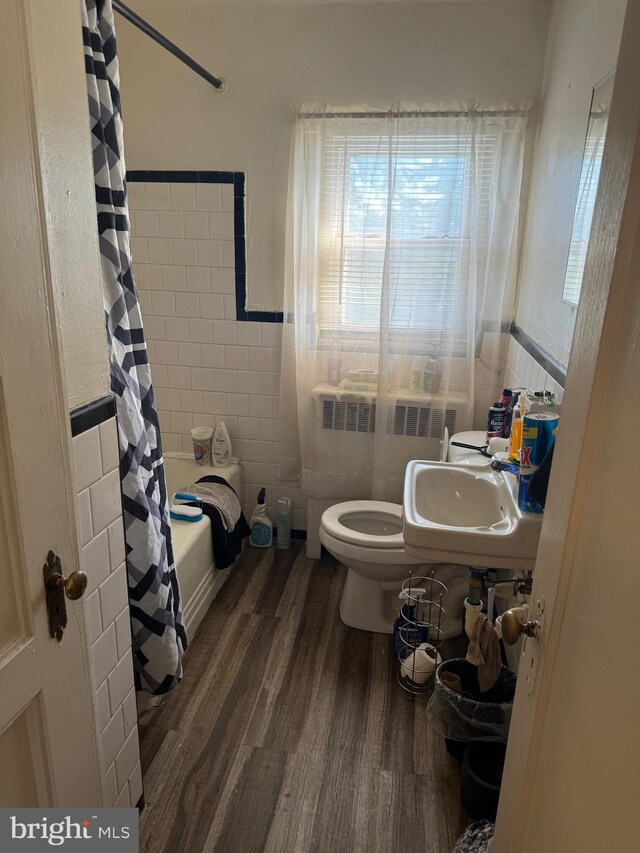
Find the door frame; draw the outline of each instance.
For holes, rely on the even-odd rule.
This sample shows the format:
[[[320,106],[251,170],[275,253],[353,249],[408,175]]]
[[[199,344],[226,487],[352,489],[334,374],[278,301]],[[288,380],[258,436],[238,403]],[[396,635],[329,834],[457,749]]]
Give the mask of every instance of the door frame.
[[[563,410],[537,557],[531,600],[534,604],[544,595],[544,626],[538,641],[538,664],[534,691],[528,696],[524,678],[518,679],[492,853],[523,853],[528,850],[526,837],[529,821],[539,819],[530,809],[535,788],[544,784],[543,770],[538,760],[544,732],[555,724],[548,712],[554,677],[554,663],[563,632],[565,615],[575,586],[581,582],[575,557],[584,531],[582,526],[590,480],[601,442],[611,440],[611,420],[603,417],[604,393],[615,371],[614,352],[624,314],[627,289],[636,286],[638,269],[632,265],[634,251],[640,250],[640,101],[640,55],[636,47],[640,41],[640,0],[628,0],[599,185],[563,402]]]
[[[83,77],[80,8],[76,0],[66,0],[55,8],[41,0],[8,0],[3,13],[5,57],[4,98],[9,122],[14,122],[15,133],[5,135],[7,155],[2,217],[6,237],[3,300],[8,331],[0,355],[6,411],[0,426],[4,441],[3,515],[9,524],[10,568],[18,570],[16,602],[21,612],[21,633],[3,655],[3,731],[19,718],[26,720],[38,801],[34,806],[102,806],[95,700],[92,688],[83,601],[67,603],[68,624],[60,646],[49,634],[42,569],[49,548],[60,554],[66,575],[80,568],[70,421],[61,325],[61,300],[72,280],[82,280],[84,290],[93,278],[99,294],[99,262],[91,269],[79,245],[75,207],[96,209],[91,195],[79,203],[75,196],[86,190],[86,176],[92,165],[87,112],[81,128],[86,133],[86,155],[70,163],[64,135],[78,129],[60,126],[73,110],[54,115],[64,98],[77,97]],[[61,62],[56,52],[72,43],[78,47]],[[109,375],[105,338],[98,355],[104,359],[104,379]],[[101,304],[97,322],[104,337],[103,314]],[[56,39],[56,33],[67,27],[65,38]],[[97,260],[97,232],[93,249]]]

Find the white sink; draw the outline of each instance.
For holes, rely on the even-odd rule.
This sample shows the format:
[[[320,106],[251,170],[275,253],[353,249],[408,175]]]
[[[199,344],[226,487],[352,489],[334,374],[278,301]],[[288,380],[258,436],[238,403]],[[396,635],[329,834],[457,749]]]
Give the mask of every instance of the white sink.
[[[468,465],[414,460],[408,464],[405,476],[403,507],[403,529],[406,554],[431,562],[460,563],[478,567],[524,569],[534,569],[542,515],[522,512],[517,505],[517,481],[514,475],[484,467],[474,468]]]

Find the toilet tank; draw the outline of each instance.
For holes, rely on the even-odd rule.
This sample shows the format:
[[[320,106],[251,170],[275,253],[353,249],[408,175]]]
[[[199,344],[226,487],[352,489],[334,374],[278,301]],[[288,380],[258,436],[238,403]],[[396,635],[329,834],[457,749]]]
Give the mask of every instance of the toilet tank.
[[[479,447],[486,445],[486,433],[483,431],[465,431],[453,435],[449,440],[446,461],[459,464],[470,464],[478,465],[490,463],[490,459],[477,451],[470,449],[453,446],[452,442],[458,442]]]

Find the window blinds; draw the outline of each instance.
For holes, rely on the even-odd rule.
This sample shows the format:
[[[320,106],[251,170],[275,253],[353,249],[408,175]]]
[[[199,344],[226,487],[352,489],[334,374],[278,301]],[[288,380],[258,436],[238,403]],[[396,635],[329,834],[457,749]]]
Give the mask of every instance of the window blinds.
[[[589,240],[606,134],[606,117],[591,119],[588,135],[586,139],[572,234],[563,291],[563,299],[576,306],[579,300]]]
[[[317,295],[320,338],[377,338],[381,324],[404,336],[414,331],[423,338],[460,329],[460,318],[467,315],[469,288],[458,284],[468,280],[470,257],[481,266],[486,253],[490,224],[490,204],[498,142],[497,130],[470,136],[461,120],[459,135],[450,131],[416,133],[411,124],[400,121],[393,130],[382,120],[379,134],[372,130],[370,120],[363,130],[354,119],[346,126],[326,130],[323,150],[318,245],[319,286]],[[384,276],[388,276],[389,288],[383,288]],[[474,186],[475,197],[469,198]]]

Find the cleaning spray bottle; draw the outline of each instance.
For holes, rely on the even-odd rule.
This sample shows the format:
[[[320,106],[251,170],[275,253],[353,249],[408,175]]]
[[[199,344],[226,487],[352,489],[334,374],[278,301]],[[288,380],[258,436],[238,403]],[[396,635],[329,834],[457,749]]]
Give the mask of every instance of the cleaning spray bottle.
[[[266,513],[265,498],[266,491],[263,487],[259,492],[257,504],[250,518],[250,527],[251,531],[250,544],[255,547],[262,547],[264,548],[272,546],[273,532],[273,525]]]

